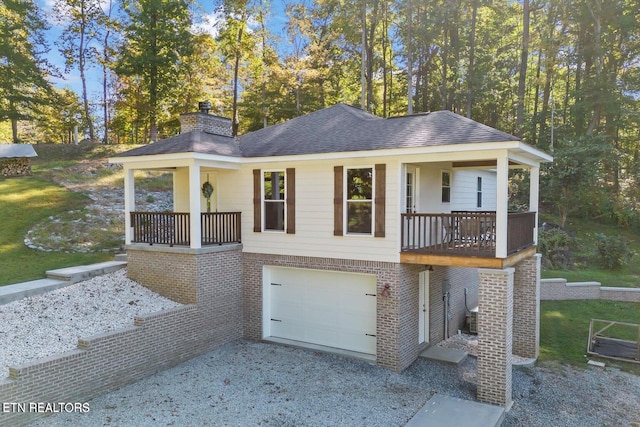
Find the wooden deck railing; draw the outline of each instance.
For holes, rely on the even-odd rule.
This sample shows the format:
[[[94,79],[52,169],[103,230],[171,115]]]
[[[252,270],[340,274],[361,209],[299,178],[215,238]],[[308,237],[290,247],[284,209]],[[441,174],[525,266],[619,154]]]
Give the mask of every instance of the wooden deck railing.
[[[422,214],[418,213],[402,214],[402,222],[401,245],[402,251],[416,251],[435,254],[456,254],[474,256],[495,256],[496,242],[496,216],[495,212],[482,211],[484,212],[459,211],[448,214]],[[533,244],[533,233],[535,222],[535,212],[508,213],[508,255]]]
[[[201,213],[202,245],[221,245],[227,243],[237,243],[241,242],[241,212],[218,212],[214,213]]]
[[[508,255],[530,246],[533,244],[533,233],[535,226],[535,221],[536,217],[535,212],[520,212],[516,213],[508,213],[508,226],[507,245]]]
[[[132,243],[165,244],[171,246],[190,246],[190,213],[142,212],[131,212],[131,225],[133,229]],[[217,213],[201,213],[201,245],[209,245],[241,242],[240,212],[221,212]]]

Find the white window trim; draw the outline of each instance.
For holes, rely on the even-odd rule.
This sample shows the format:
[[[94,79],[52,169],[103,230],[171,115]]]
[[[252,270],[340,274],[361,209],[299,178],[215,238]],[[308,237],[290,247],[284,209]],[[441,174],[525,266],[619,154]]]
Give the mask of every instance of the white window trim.
[[[481,209],[483,204],[484,204],[483,189],[483,180],[482,176],[477,176],[476,183],[476,207],[477,209]]]
[[[287,227],[287,177],[286,170],[282,169],[261,169],[261,181],[260,179],[261,187],[261,226],[262,232],[271,233],[286,233]],[[269,173],[269,172],[273,173],[274,172],[282,173],[284,180],[284,198],[282,202],[284,211],[284,226],[283,230],[266,229],[266,224],[267,220],[266,215],[265,205],[266,201],[265,196],[265,173]]]
[[[343,236],[360,237],[374,237],[375,229],[375,189],[376,191],[375,169],[375,165],[365,165],[361,166],[345,166],[343,169]],[[370,169],[372,174],[372,196],[371,203],[372,207],[371,220],[371,232],[367,234],[365,233],[348,233],[348,205],[347,201],[348,193],[348,169]],[[363,201],[368,201],[368,199]]]

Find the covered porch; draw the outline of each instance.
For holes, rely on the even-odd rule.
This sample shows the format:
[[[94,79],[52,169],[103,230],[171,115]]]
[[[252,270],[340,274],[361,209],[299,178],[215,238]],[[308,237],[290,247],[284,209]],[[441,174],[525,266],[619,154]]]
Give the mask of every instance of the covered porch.
[[[192,159],[182,159],[173,161],[171,165],[155,159],[150,161],[140,161],[123,164],[125,175],[125,241],[127,245],[150,245],[196,249],[207,247],[241,243],[241,212],[228,205],[228,198],[219,184],[220,176],[237,170],[237,164],[205,161]],[[141,183],[137,183],[136,172],[146,170],[162,171],[172,175],[173,208],[171,211],[155,212],[137,210],[135,204],[136,192],[145,187]]]
[[[496,211],[481,211],[475,212],[455,211],[450,213],[431,214],[427,213],[410,213],[401,215],[402,230],[401,235],[401,262],[431,265],[455,265],[471,267],[502,268],[507,265],[497,257]],[[528,254],[531,247],[535,250],[536,212],[509,212],[507,216],[507,259],[517,255],[523,251]]]
[[[438,153],[427,157],[414,157],[411,163],[404,164],[401,180],[403,205],[400,212],[399,237],[400,262],[408,264],[502,269],[512,266],[536,253],[540,163],[551,160],[549,156],[534,148],[515,143],[508,149],[467,152]],[[510,172],[515,171],[528,179],[528,183],[515,211],[510,204]]]

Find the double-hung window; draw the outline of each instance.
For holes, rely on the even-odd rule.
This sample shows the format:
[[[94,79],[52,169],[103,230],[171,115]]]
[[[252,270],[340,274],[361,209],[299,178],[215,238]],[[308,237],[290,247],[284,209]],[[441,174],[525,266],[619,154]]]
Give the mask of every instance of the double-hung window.
[[[482,177],[477,177],[477,208],[482,208]]]
[[[371,235],[373,227],[372,223],[373,219],[374,206],[373,193],[374,186],[373,179],[373,168],[347,168],[345,181],[346,189],[346,196],[345,200],[346,208],[346,232],[349,234],[364,234]]]
[[[285,231],[286,216],[285,215],[285,193],[286,189],[285,180],[285,171],[263,171],[263,201],[264,217],[263,230]]]

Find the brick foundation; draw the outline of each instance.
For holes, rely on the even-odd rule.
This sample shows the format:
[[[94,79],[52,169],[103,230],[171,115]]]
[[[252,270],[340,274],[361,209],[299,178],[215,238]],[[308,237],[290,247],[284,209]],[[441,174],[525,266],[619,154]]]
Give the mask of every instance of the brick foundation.
[[[430,343],[437,343],[457,333],[457,329],[463,329],[465,324],[467,311],[465,304],[465,298],[464,289],[467,288],[466,304],[469,309],[476,307],[478,300],[478,270],[471,268],[447,267],[434,267],[430,274]],[[445,332],[445,314],[444,289],[448,285],[449,293],[449,320],[447,329]]]
[[[397,372],[404,370],[418,357],[419,350],[418,333],[418,313],[419,273],[424,270],[424,266],[394,263],[291,256],[283,256],[264,254],[244,253],[244,334],[246,339],[257,340],[262,339],[262,280],[263,266],[269,266],[327,270],[341,272],[375,274],[377,283],[377,348],[376,361],[378,365]],[[477,292],[477,270],[460,268],[435,268],[430,274],[430,342],[434,343],[442,340],[444,334],[443,281],[448,280],[450,284],[452,318],[448,324],[452,335],[463,326],[465,318],[464,297],[464,287],[469,289],[469,304],[475,304]],[[391,297],[381,297],[385,285],[389,285]]]
[[[245,279],[244,296],[244,316],[245,338],[253,340],[262,340],[262,274],[264,266],[270,266],[315,269],[341,272],[375,274],[377,285],[377,349],[376,360],[378,365],[397,372],[401,371],[408,367],[418,356],[418,274],[424,267],[394,263],[291,256],[244,253],[244,275]],[[389,285],[390,297],[380,296],[386,285]]]
[[[477,396],[479,401],[511,408],[512,400],[512,360],[513,324],[514,268],[508,268],[503,270],[482,269],[478,270],[479,276],[478,346],[478,356],[477,360],[478,372]]]

